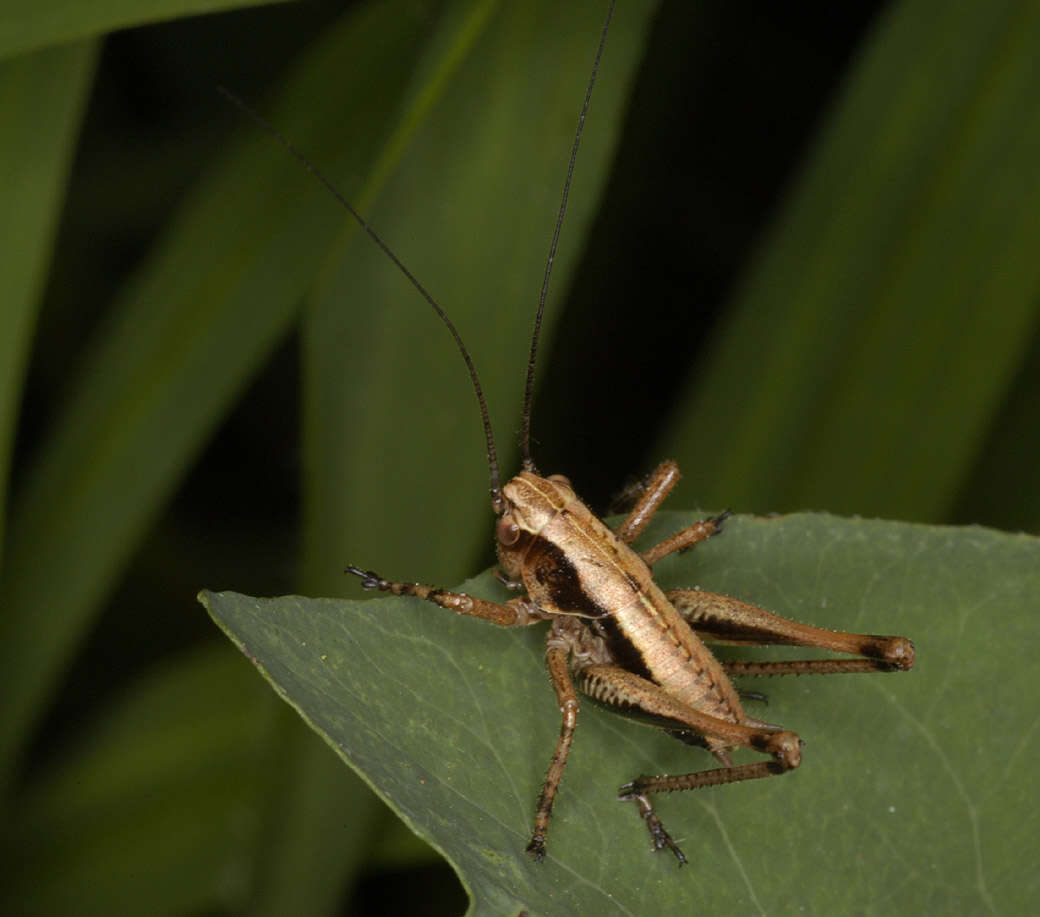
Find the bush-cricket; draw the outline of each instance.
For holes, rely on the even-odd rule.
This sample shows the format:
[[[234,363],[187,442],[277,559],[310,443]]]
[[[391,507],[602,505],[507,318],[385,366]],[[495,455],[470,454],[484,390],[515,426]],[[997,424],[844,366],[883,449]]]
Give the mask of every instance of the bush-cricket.
[[[800,624],[736,599],[699,590],[663,590],[653,581],[653,565],[669,553],[688,550],[720,532],[727,513],[705,519],[638,553],[631,546],[680,478],[678,466],[669,460],[660,464],[638,490],[634,507],[616,530],[611,530],[579,500],[566,476],[540,474],[531,455],[531,410],[540,327],[578,150],[614,6],[612,1],[600,37],[579,118],[536,313],[527,370],[520,437],[522,472],[502,484],[487,406],[474,363],[451,319],[435,299],[345,198],[285,138],[275,135],[321,180],[436,312],[455,340],[476,392],[486,443],[501,581],[522,594],[508,602],[500,603],[417,583],[388,579],[373,571],[348,565],[364,587],[417,598],[509,628],[549,621],[545,660],[563,721],[538,803],[527,852],[537,860],[544,858],[551,813],[577,725],[580,692],[601,703],[654,723],[682,742],[706,748],[719,762],[714,769],[679,775],[640,776],[619,788],[619,799],[633,802],[646,824],[655,850],[669,848],[681,865],[687,859],[665,829],[651,801],[654,794],[748,780],[784,773],[800,765],[802,743],[797,734],[747,715],[730,675],[818,674],[907,670],[914,664],[913,644],[902,637],[840,633]],[[719,662],[703,641],[737,644],[782,644],[820,648],[856,657],[777,662]],[[768,756],[768,760],[734,766],[729,751],[746,747]]]

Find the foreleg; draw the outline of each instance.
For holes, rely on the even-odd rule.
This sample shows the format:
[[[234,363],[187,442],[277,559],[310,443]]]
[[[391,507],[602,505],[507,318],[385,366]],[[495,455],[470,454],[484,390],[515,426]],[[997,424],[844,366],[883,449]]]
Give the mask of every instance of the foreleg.
[[[550,633],[546,657],[547,667],[552,685],[555,690],[562,718],[561,729],[538,802],[533,833],[526,852],[540,862],[545,856],[545,839],[553,805],[571,748],[579,710],[579,702],[567,666],[569,647]]]
[[[373,571],[365,571],[349,565],[345,571],[359,577],[363,588],[369,590],[376,589],[400,596],[405,595],[417,597],[461,614],[478,617],[504,627],[525,626],[545,619],[528,599],[521,597],[505,603],[497,603],[462,593],[458,593],[423,584],[387,580]]]

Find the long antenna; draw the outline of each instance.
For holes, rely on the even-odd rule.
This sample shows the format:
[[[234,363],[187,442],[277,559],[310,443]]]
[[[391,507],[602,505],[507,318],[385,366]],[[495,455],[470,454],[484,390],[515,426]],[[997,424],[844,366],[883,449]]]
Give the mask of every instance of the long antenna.
[[[531,456],[530,441],[534,375],[541,327],[551,274],[567,205],[573,174],[586,116],[590,106],[591,98],[615,5],[615,0],[611,0],[602,29],[573,143],[559,210],[552,238],[539,300],[532,337],[525,385],[520,442],[523,470],[535,472],[536,467]]]
[[[266,119],[235,94],[223,86],[217,86],[218,90],[224,97],[282,145],[290,153],[318,180],[349,213],[361,228],[378,246],[436,312],[453,337],[467,368],[479,405],[487,449],[490,478],[490,491],[492,506],[497,515],[501,515],[504,510],[497,454],[486,401],[474,363],[457,329],[446,313],[433,297],[393,251],[344,196],[304,153]]]

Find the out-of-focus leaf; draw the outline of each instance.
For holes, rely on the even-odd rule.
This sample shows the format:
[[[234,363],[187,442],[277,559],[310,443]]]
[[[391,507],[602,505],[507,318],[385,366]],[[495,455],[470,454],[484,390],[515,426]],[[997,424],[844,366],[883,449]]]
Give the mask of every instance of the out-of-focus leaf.
[[[994,432],[972,475],[963,488],[957,509],[957,520],[971,521],[985,520],[1004,529],[1040,532],[1040,464],[1035,460],[1040,453],[1040,334],[1033,339],[1031,352],[1007,401],[993,421]]]
[[[248,898],[257,856],[255,838],[265,796],[276,777],[268,750],[278,713],[240,658],[211,649],[184,655],[141,680],[127,696],[85,727],[56,766],[35,776],[18,801],[5,833],[4,878],[0,908],[8,914],[60,914],[100,915],[122,913],[178,914],[244,906]]]
[[[94,66],[96,45],[82,44],[24,56],[0,64],[0,175],[4,176],[4,205],[0,210],[0,272],[4,278],[0,300],[0,570],[3,566],[4,532],[9,461],[27,357],[76,136]]]
[[[488,401],[505,473],[512,467],[528,343],[577,119],[607,6],[599,1],[563,4],[546,2],[504,5],[495,13],[400,165],[400,170],[366,217],[448,312],[473,356]],[[341,261],[332,259],[305,327],[305,580],[308,591],[325,595],[344,591],[343,562],[389,565],[410,577],[460,578],[488,543],[487,466],[478,410],[460,357],[432,310],[370,241],[355,233]],[[546,333],[552,325],[604,181],[655,3],[620,3],[611,27],[582,143],[562,244],[556,260]]]
[[[911,674],[746,680],[745,687],[768,692],[767,718],[799,732],[806,744],[802,769],[784,777],[663,797],[658,811],[691,860],[680,873],[669,855],[653,855],[635,809],[615,801],[616,787],[640,773],[676,773],[708,766],[708,757],[657,732],[586,706],[557,804],[545,864],[532,863],[523,853],[538,791],[557,734],[559,714],[543,675],[539,629],[509,633],[408,598],[357,603],[289,597],[266,600],[226,593],[201,595],[219,624],[289,702],[458,870],[475,901],[471,913],[677,913],[710,912],[912,913],[1025,912],[1040,890],[1040,881],[1022,852],[1036,839],[1038,812],[1026,763],[1039,751],[1032,704],[1032,643],[1040,593],[1040,541],[981,529],[940,528],[802,514],[772,519],[735,518],[723,538],[658,564],[658,580],[668,588],[697,585],[760,603],[774,611],[831,628],[908,635],[917,645],[917,666]],[[688,515],[662,514],[647,542],[690,521]],[[503,597],[487,574],[463,588]]]
[[[68,388],[73,394],[14,500],[9,533],[9,555],[0,587],[0,664],[6,681],[0,705],[0,773],[9,769],[27,732],[96,609],[141,536],[223,416],[288,328],[324,251],[343,218],[317,188],[271,196],[257,193],[257,188],[293,186],[300,167],[268,137],[253,132],[248,143],[235,146],[190,196],[155,252],[120,298],[110,319],[86,349],[80,373]],[[317,150],[331,176],[366,174],[377,154],[408,77],[407,69],[386,68],[385,60],[408,60],[422,40],[426,23],[423,9],[405,2],[398,7],[374,5],[329,30],[288,84],[273,119],[304,146]],[[370,72],[386,71],[373,83]]]
[[[114,30],[169,19],[267,3],[284,2],[284,0],[92,0],[88,3],[70,2],[66,0],[5,0],[0,20],[0,58],[47,46],[99,35]]]
[[[912,0],[893,6],[862,53],[789,201],[718,335],[711,358],[694,374],[687,410],[680,410],[663,454],[675,455],[696,474],[699,501],[764,511],[816,507],[900,518],[937,519],[946,514],[983,444],[991,422],[1020,365],[1040,314],[1040,127],[1039,8],[1028,0],[951,6],[933,0]]]

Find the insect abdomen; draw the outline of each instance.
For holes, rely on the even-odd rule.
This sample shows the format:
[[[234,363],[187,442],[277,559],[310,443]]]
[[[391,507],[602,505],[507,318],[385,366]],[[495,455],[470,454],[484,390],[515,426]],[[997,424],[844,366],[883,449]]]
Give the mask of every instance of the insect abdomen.
[[[671,605],[660,588],[651,581],[634,602],[615,613],[615,619],[623,635],[638,651],[653,680],[678,700],[702,712],[731,722],[740,723],[744,721],[744,713],[735,689],[719,663],[698,637],[693,633]]]

